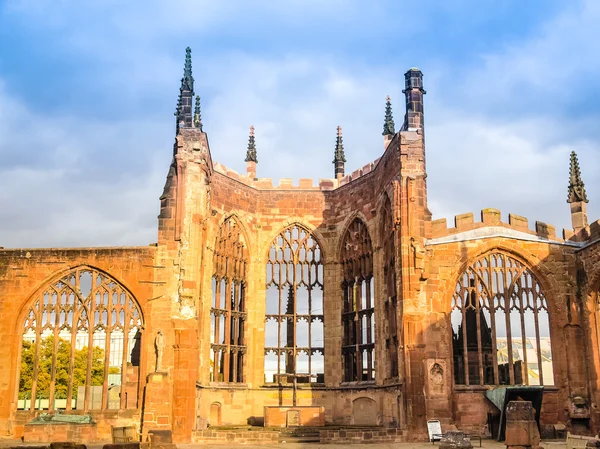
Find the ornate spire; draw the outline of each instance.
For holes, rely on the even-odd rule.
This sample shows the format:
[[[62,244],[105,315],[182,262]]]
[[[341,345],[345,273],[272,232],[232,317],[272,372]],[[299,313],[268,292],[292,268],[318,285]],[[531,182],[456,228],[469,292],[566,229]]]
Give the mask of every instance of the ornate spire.
[[[190,91],[194,92],[194,79],[192,75],[192,68],[191,51],[191,47],[186,47],[186,53],[184,69],[184,76],[182,80],[182,87],[184,82],[186,83]]]
[[[581,178],[580,169],[576,153],[572,150],[570,157],[570,177],[568,191],[568,196],[567,203],[582,202],[588,202],[584,184]]]
[[[201,112],[200,101],[200,96],[196,96],[195,100],[194,121],[194,127],[200,129],[201,132],[202,130]]]
[[[333,163],[335,168],[334,171],[336,178],[344,176],[344,164],[346,161],[344,151],[342,135],[342,130],[341,126],[337,126],[337,135],[336,144]]]
[[[245,161],[248,162],[252,162],[257,163],[257,152],[255,142],[254,126],[250,126],[249,139],[248,147]]]
[[[384,118],[383,134],[384,136],[389,135],[395,135],[395,124],[393,118],[391,104],[391,100],[390,96],[386,96],[385,120]]]
[[[184,75],[181,81],[180,92],[179,94],[177,108],[175,113],[176,117],[176,127],[178,131],[180,127],[193,127],[194,118],[192,115],[192,100],[194,96],[194,79],[192,75],[191,49],[187,46],[184,69]]]

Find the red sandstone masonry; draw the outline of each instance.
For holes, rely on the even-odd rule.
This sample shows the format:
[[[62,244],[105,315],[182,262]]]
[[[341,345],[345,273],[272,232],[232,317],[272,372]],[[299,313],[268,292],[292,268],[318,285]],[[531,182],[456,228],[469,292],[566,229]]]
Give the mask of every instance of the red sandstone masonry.
[[[194,431],[192,434],[192,442],[198,444],[247,444],[274,445],[278,444],[279,432],[264,430],[265,431],[217,430],[210,429],[206,430]]]
[[[364,429],[328,430],[320,430],[320,443],[343,444],[385,443],[399,443],[408,441],[403,430],[391,428],[389,429],[380,429],[374,428],[369,430]]]

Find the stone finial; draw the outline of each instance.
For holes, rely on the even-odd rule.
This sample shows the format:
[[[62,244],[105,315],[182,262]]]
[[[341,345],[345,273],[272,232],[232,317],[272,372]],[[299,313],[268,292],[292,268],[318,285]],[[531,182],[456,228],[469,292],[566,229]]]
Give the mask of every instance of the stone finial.
[[[391,135],[395,135],[395,124],[393,119],[391,103],[391,99],[389,95],[386,98],[385,116],[383,128],[383,136]]]
[[[195,100],[194,121],[194,127],[200,129],[201,132],[202,130],[201,111],[200,100],[200,96],[196,96]]]
[[[249,139],[245,162],[252,162],[257,163],[257,151],[255,141],[255,135],[254,126],[250,126]]]
[[[581,177],[580,169],[576,152],[572,150],[570,157],[570,174],[567,203],[583,202],[587,203],[588,201],[586,193],[584,184]]]
[[[336,178],[342,178],[344,175],[344,164],[346,161],[344,151],[342,135],[342,130],[341,126],[337,126],[337,133],[336,144],[333,163],[335,167],[334,172]]]
[[[187,46],[184,68],[184,74],[181,83],[177,106],[175,114],[176,118],[176,125],[177,131],[181,127],[191,128],[194,124],[194,117],[192,113],[192,103],[194,95],[194,79],[192,75],[191,49]]]
[[[191,49],[192,48],[188,47],[186,49],[186,53],[184,69],[184,76],[183,80],[188,84],[190,90],[193,91],[193,87],[194,79],[192,75],[192,66],[191,53]]]

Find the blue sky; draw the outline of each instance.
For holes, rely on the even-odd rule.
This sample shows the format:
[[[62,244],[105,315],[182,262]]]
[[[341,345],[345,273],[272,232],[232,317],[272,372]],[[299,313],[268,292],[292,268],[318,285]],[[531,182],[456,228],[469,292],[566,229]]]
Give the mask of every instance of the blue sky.
[[[569,151],[577,150],[590,201],[588,208],[591,220],[599,218],[600,98],[600,64],[595,43],[600,40],[600,3],[595,1],[516,0],[376,1],[315,0],[261,1],[164,1],[0,1],[0,205],[0,244],[6,247],[33,246],[142,245],[156,241],[156,214],[171,155],[176,101],[186,45],[192,48],[196,92],[202,96],[204,125],[209,137],[213,159],[242,172],[249,125],[255,125],[259,160],[258,175],[275,178],[332,178],[336,125],[343,127],[348,173],[379,157],[383,149],[382,131],[385,96],[391,94],[397,126],[403,120],[403,72],[415,65],[424,71],[429,203],[435,219],[492,207],[499,208],[505,221],[509,212],[549,223],[559,228],[571,226],[566,197]]]

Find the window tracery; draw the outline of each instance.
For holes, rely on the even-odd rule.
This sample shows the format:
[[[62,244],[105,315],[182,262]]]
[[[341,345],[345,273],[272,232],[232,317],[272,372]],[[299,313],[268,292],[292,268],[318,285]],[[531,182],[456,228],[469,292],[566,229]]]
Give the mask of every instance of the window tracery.
[[[248,262],[247,249],[239,225],[232,216],[221,225],[216,241],[213,260],[211,323],[211,380],[223,382],[244,382],[244,359],[246,352],[245,336],[246,304],[247,266]]]
[[[382,213],[382,235],[384,264],[383,268],[385,293],[385,317],[386,315],[385,341],[388,365],[387,378],[393,378],[398,376],[398,327],[397,308],[398,298],[397,293],[395,243],[395,230],[392,211],[392,203],[386,194],[384,201]]]
[[[117,409],[136,408],[138,399],[140,352],[143,323],[142,314],[138,303],[125,288],[109,276],[93,268],[83,267],[74,270],[49,285],[35,297],[25,316],[22,341],[18,409],[76,410]]]
[[[452,325],[455,383],[465,385],[553,385],[553,370],[547,302],[539,282],[528,268],[515,258],[500,252],[493,252],[476,260],[458,280],[452,302],[451,321]]]
[[[276,237],[270,247],[266,269],[265,383],[294,383],[324,382],[323,299],[323,255],[319,244],[310,232],[297,225],[293,225],[285,230]]]
[[[375,343],[374,289],[373,274],[373,253],[371,240],[366,226],[360,219],[356,218],[345,233],[341,254],[343,269],[343,278],[342,287],[344,294],[344,299],[342,316],[343,332],[343,342],[342,346],[344,381],[375,381],[374,349]]]

